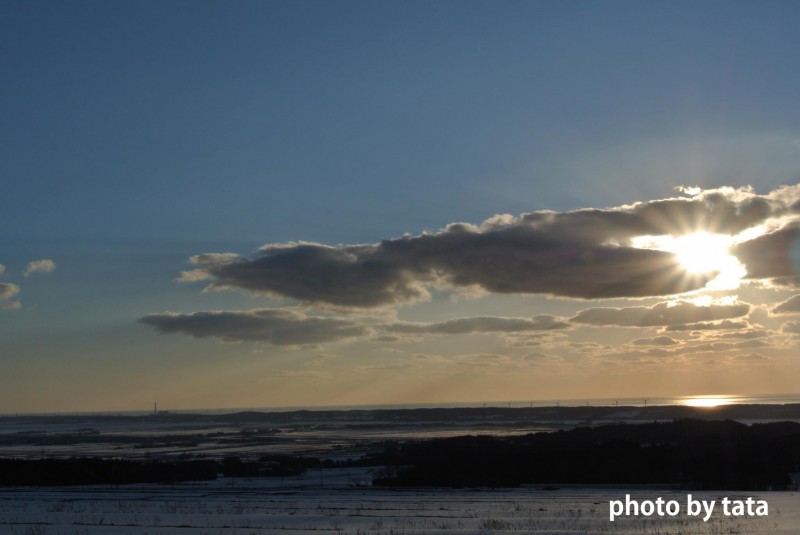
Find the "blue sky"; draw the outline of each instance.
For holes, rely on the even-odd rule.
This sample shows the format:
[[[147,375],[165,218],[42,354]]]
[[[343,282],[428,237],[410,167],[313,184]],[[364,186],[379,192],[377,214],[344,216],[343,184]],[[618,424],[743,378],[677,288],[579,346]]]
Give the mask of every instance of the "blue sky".
[[[396,344],[377,357],[370,356],[381,343],[339,342],[291,347],[160,334],[137,320],[149,314],[273,308],[352,321],[354,311],[331,310],[287,293],[201,292],[203,285],[174,282],[193,254],[228,251],[247,257],[264,244],[306,241],[324,244],[365,244],[438,230],[453,222],[479,223],[495,215],[608,208],[676,196],[677,185],[753,187],[760,196],[797,181],[800,171],[800,117],[796,61],[798,4],[791,2],[177,2],[11,2],[0,5],[0,89],[3,120],[0,124],[0,247],[1,283],[16,285],[19,308],[0,311],[0,355],[6,389],[0,411],[148,407],[153,398],[181,407],[304,404],[301,396],[273,392],[268,380],[282,376],[294,393],[325,391],[307,403],[467,400],[484,369],[455,386],[422,388],[415,374],[402,372],[402,389],[384,396],[367,369],[356,384],[353,371],[374,365],[402,366],[434,353],[458,370],[472,369],[465,347],[502,360],[524,358],[491,333]],[[428,301],[380,310],[406,321],[437,321],[467,317],[570,317],[582,308],[620,302],[552,300],[539,291],[453,299],[451,290],[436,287]],[[613,395],[620,385],[589,388],[578,375],[531,371],[539,381],[566,374],[562,387],[578,397]],[[791,296],[789,286],[752,296],[750,304],[777,303]],[[662,394],[706,393],[702,381],[664,385]],[[53,259],[55,271],[22,276],[28,261]],[[510,390],[518,399],[551,396],[551,392],[518,386]],[[574,326],[568,336],[574,343],[599,336]],[[796,373],[774,353],[775,374]],[[765,377],[754,390],[782,391]],[[744,389],[736,377],[715,389]],[[306,360],[325,372],[300,373]],[[548,356],[570,359],[557,345]],[[500,392],[486,389],[479,398],[499,398]],[[629,338],[609,344],[620,354]]]

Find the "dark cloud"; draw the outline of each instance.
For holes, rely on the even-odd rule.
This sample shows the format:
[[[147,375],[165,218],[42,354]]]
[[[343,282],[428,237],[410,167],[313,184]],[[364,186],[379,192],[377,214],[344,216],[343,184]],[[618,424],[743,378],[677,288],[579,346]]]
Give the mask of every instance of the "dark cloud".
[[[769,345],[760,340],[749,340],[742,342],[717,342],[703,343],[687,347],[686,352],[694,353],[703,352],[712,352],[727,351],[735,349],[748,349],[766,347]]]
[[[783,324],[781,328],[781,332],[794,335],[800,334],[800,322],[790,321]]]
[[[776,189],[771,195],[761,196],[754,193],[749,188],[737,189],[726,187],[701,192],[690,198],[685,197],[664,199],[637,203],[612,209],[587,209],[564,213],[552,212],[536,212],[523,215],[523,221],[559,229],[562,235],[578,242],[600,243],[611,240],[626,240],[643,235],[681,235],[699,231],[713,233],[734,234],[759,224],[768,218],[783,214],[791,209]]]
[[[736,345],[737,348],[754,348],[767,347],[771,344],[759,339],[750,339],[750,340],[739,342]]]
[[[663,199],[604,209],[586,209],[567,212],[540,211],[517,216],[497,215],[480,224],[454,223],[438,232],[404,236],[374,244],[332,246],[303,242],[265,245],[250,259],[233,253],[206,253],[189,259],[197,268],[181,273],[180,281],[211,280],[211,288],[236,288],[262,294],[292,298],[307,303],[357,308],[382,306],[428,299],[430,287],[474,287],[500,294],[541,294],[590,299],[601,298],[667,296],[702,288],[715,274],[688,275],[672,252],[633,247],[635,237],[667,235],[678,236],[698,231],[731,235],[766,224],[777,231],[739,244],[732,251],[744,264],[751,279],[769,278],[785,285],[796,282],[798,270],[792,259],[800,223],[792,223],[800,214],[800,186],[790,186],[760,196],[748,188],[724,188],[693,192],[693,196]]]
[[[559,330],[570,328],[569,324],[549,315],[541,315],[531,318],[488,317],[490,316],[462,318],[436,323],[408,322],[399,322],[385,325],[384,328],[389,332],[405,334],[461,334],[501,332],[510,333],[515,332]]]
[[[745,316],[750,312],[750,305],[743,303],[739,303],[728,305],[718,305],[700,306],[684,300],[676,303],[662,302],[650,307],[607,308],[603,307],[590,308],[579,311],[570,321],[575,323],[598,326],[652,327],[678,325]]]
[[[533,352],[522,356],[523,362],[530,364],[554,364],[563,362],[563,358],[561,357],[539,352]]]
[[[549,332],[533,332],[507,333],[503,338],[504,342],[507,347],[534,347],[552,343],[555,333],[559,336],[564,336],[563,332],[559,331],[551,331]]]
[[[352,321],[323,317],[311,317],[294,311],[283,309],[262,309],[247,311],[213,311],[182,314],[168,312],[159,314],[150,314],[139,319],[140,322],[151,326],[163,333],[181,332],[195,338],[216,338],[229,342],[263,342],[278,345],[298,345],[322,343],[366,336],[372,332],[369,328]]]
[[[614,348],[610,345],[597,342],[588,342],[584,341],[582,342],[572,342],[567,345],[567,347],[573,350],[585,353],[587,353],[605,350],[613,350]]]
[[[381,335],[373,338],[369,341],[377,342],[394,343],[402,340],[401,337],[393,335]]]
[[[191,272],[199,278],[203,274],[213,279],[213,288],[239,288],[259,293],[295,298],[303,302],[350,307],[373,307],[429,299],[428,286],[477,287],[496,293],[537,293],[586,298],[646,296],[671,294],[701,288],[711,275],[701,278],[685,278],[673,253],[627,247],[593,246],[559,241],[535,229],[519,225],[487,232],[467,230],[460,226],[452,226],[437,234],[387,240],[377,245],[332,247],[316,244],[264,247],[255,259],[219,263]]]
[[[638,349],[627,351],[615,351],[599,355],[597,356],[605,361],[627,363],[634,363],[643,364],[654,363],[679,356],[681,353],[676,350],[666,349],[662,347],[651,347],[644,349]]]
[[[754,339],[763,338],[767,337],[771,335],[771,331],[753,329],[739,332],[734,332],[717,335],[716,338],[721,339]]]
[[[643,235],[679,235],[699,230],[732,234],[762,223],[765,219],[790,212],[795,208],[787,201],[796,191],[787,189],[760,196],[747,189],[722,188],[687,197],[658,200],[609,209],[588,209],[562,213],[545,211],[525,214],[517,218],[506,215],[496,216],[479,225],[456,223],[436,232],[385,240],[377,244],[332,246],[301,242],[265,245],[250,259],[231,253],[207,253],[190,259],[197,268],[181,275],[182,280],[210,279],[213,288],[237,288],[258,293],[292,298],[309,303],[349,307],[374,307],[427,299],[429,286],[478,287],[493,293],[546,294],[578,298],[642,297],[672,295],[703,287],[714,274],[688,276],[673,253],[632,247],[633,239]],[[739,252],[747,257],[744,244]]]
[[[632,345],[643,346],[667,346],[676,345],[680,343],[678,341],[668,336],[658,336],[651,338],[642,338],[636,339],[631,342]]]
[[[793,314],[800,313],[800,295],[795,295],[780,303],[774,307],[771,311],[774,314]]]
[[[783,216],[770,222],[771,231],[737,245],[732,251],[747,269],[747,277],[751,279],[769,279],[777,285],[790,286],[800,286],[800,218],[800,185],[780,188],[769,195],[775,205],[782,207],[778,210],[773,209],[772,217]]]
[[[768,279],[780,286],[800,286],[800,224],[792,223],[778,230],[739,244],[731,251],[745,267],[748,279]]]

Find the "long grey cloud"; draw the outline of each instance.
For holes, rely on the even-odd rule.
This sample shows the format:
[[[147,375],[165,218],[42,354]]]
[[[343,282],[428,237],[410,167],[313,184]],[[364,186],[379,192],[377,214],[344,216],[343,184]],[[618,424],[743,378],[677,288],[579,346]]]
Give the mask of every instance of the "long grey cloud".
[[[598,326],[653,327],[678,325],[719,320],[746,316],[751,310],[750,304],[742,303],[719,305],[700,306],[690,302],[682,301],[676,303],[662,302],[649,307],[642,306],[621,308],[605,307],[597,307],[581,310],[569,320],[573,323]]]
[[[459,334],[482,333],[504,333],[559,330],[571,328],[569,324],[549,315],[539,315],[533,318],[488,317],[490,316],[462,318],[436,323],[410,322],[400,322],[384,325],[384,329],[389,332],[404,334]]]
[[[309,316],[295,311],[284,309],[260,309],[248,311],[213,311],[182,314],[169,312],[147,315],[139,319],[140,322],[151,326],[163,333],[174,333],[179,332],[195,338],[216,338],[229,342],[261,342],[279,345],[300,345],[330,342],[367,336],[372,332],[368,327],[353,321],[334,318]]]
[[[641,338],[630,341],[631,345],[638,346],[671,346],[680,344],[678,341],[668,336],[656,336],[658,337],[646,338]]]
[[[299,242],[263,245],[251,258],[232,253],[205,253],[191,258],[194,268],[181,274],[180,281],[208,280],[212,289],[239,289],[267,295],[291,298],[310,304],[357,308],[379,307],[428,299],[430,287],[475,287],[498,294],[545,294],[585,299],[627,297],[668,296],[701,288],[716,274],[688,275],[672,252],[634,247],[634,238],[645,235],[681,235],[701,230],[731,235],[766,224],[774,233],[739,244],[734,251],[744,262],[750,278],[789,278],[795,273],[793,263],[768,261],[786,251],[786,242],[796,235],[790,222],[800,214],[800,186],[791,186],[761,196],[748,189],[718,188],[689,196],[643,202],[606,209],[587,209],[561,213],[546,211],[528,213],[517,217],[498,215],[478,225],[454,223],[437,232],[403,236],[371,244],[331,246],[317,243]]]

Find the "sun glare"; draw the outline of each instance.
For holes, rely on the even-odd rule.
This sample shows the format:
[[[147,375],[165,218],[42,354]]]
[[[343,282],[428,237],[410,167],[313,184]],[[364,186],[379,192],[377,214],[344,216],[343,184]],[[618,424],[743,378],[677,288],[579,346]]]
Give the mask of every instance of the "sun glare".
[[[684,399],[680,402],[684,405],[692,407],[711,408],[730,404],[736,402],[735,398],[727,396],[692,396]]]
[[[671,248],[677,256],[682,266],[690,273],[705,273],[721,271],[730,256],[727,250],[731,243],[731,237],[722,235],[700,232],[675,238]]]
[[[735,289],[739,287],[740,279],[746,274],[746,270],[736,257],[730,254],[729,250],[734,242],[733,236],[703,232],[697,232],[681,236],[643,236],[634,240],[634,246],[671,252],[675,254],[683,270],[690,275],[712,274],[716,272],[716,277],[706,285],[706,289],[719,290]]]

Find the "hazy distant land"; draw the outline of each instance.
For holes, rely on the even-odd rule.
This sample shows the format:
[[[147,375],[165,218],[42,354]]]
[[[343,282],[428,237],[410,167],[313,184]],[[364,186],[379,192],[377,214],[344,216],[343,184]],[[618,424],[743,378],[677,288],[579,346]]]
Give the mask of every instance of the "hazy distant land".
[[[245,458],[270,453],[317,456],[324,458],[354,458],[376,449],[386,441],[403,441],[464,435],[517,435],[587,426],[621,423],[669,422],[676,419],[731,420],[747,423],[755,422],[800,421],[800,404],[768,405],[746,404],[705,408],[682,406],[601,406],[504,408],[500,407],[322,410],[309,410],[264,412],[252,411],[219,414],[187,413],[162,413],[139,415],[33,415],[0,417],[0,457],[21,458],[92,456],[132,459],[221,458],[233,455]]]

